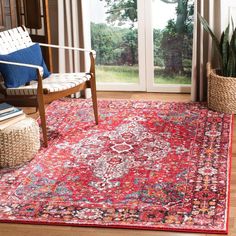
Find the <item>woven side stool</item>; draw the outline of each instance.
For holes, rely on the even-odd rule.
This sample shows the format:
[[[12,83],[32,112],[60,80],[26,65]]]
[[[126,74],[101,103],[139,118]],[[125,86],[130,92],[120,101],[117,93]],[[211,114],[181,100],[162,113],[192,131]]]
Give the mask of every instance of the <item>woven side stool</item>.
[[[13,167],[19,165],[32,159],[39,149],[40,146],[39,129],[38,123],[32,118],[27,118],[20,121],[0,131],[0,167]]]

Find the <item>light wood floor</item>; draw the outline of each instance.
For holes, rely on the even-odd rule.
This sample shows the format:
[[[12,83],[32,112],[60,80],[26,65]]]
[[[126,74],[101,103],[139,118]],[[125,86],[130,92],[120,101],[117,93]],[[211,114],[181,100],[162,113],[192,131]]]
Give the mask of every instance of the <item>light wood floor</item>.
[[[127,236],[209,236],[207,234],[187,233],[182,233],[158,231],[136,230],[115,229],[103,228],[77,227],[51,226],[30,225],[16,224],[0,224],[0,236],[116,236],[120,235]],[[190,102],[190,95],[186,94],[169,94],[147,93],[143,93],[105,92],[99,92],[98,95],[99,98],[111,98],[134,99],[152,100],[171,101],[175,101]],[[229,224],[229,236],[236,236],[236,135],[233,135],[233,151],[232,162],[231,185],[230,215]],[[35,110],[29,109],[25,109],[26,113],[31,113]],[[37,114],[31,114],[32,117],[37,117]],[[236,134],[235,130],[236,129],[236,125],[234,125],[234,134]],[[214,236],[217,236],[214,234],[208,234]]]

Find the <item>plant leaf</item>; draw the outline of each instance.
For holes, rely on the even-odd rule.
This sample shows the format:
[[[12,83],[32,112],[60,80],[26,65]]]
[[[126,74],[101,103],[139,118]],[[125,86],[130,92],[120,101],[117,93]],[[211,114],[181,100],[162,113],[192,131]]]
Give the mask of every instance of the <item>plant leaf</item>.
[[[203,26],[203,27],[210,35],[211,36],[215,46],[216,46],[217,51],[219,55],[220,63],[222,69],[223,65],[223,57],[221,49],[219,40],[217,38],[210,28],[207,21],[198,13],[198,17]]]
[[[227,71],[228,63],[230,47],[229,42],[229,27],[230,29],[229,25],[228,25],[224,33],[222,48],[222,52],[223,68],[223,75],[226,75],[227,77]]]
[[[230,65],[231,76],[234,77],[236,76],[236,29],[234,28],[232,29],[235,31],[233,31],[230,43],[230,50],[232,55],[231,56],[233,61],[232,63],[234,64]],[[233,20],[232,23],[233,25]]]
[[[235,53],[232,49],[231,47],[230,49],[228,62],[227,69],[227,75],[225,76],[235,77],[236,75],[236,69],[235,71],[236,65],[236,57]]]
[[[233,18],[231,17],[232,30],[234,31],[235,27],[234,26]]]
[[[223,49],[223,44],[225,36],[225,32],[223,31],[220,38],[220,49],[222,55]],[[221,73],[223,73],[223,60],[222,58],[222,61],[220,61],[221,65],[220,63],[221,69]],[[222,57],[223,58],[223,55]]]
[[[236,75],[236,29],[234,28],[234,24],[232,19],[231,17],[232,28],[233,26],[232,31],[233,29],[232,35],[230,40],[229,49],[229,55],[227,69],[227,75],[233,77],[235,77]]]
[[[232,76],[233,72],[234,61],[234,57],[232,52],[230,49],[229,57],[227,65],[227,74],[224,76]]]

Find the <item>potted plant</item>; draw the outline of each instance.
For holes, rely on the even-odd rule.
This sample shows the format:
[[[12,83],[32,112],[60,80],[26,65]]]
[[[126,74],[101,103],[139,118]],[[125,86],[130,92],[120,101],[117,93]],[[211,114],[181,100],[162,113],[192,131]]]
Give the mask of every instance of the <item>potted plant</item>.
[[[208,89],[208,107],[213,110],[228,113],[236,113],[236,29],[232,20],[231,24],[232,28],[232,34],[230,37],[230,25],[227,26],[225,30],[222,34],[219,41],[210,28],[206,20],[199,14],[198,15],[199,19],[202,24],[204,29],[209,33],[211,37],[216,49],[219,62],[219,69],[212,69],[210,63],[207,63]]]

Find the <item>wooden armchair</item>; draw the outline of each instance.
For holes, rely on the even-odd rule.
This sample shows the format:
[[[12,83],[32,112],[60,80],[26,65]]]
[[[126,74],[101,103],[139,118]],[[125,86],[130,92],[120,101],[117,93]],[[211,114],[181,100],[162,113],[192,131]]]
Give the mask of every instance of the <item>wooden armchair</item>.
[[[32,65],[31,61],[24,63],[13,62],[2,60],[0,60],[0,63],[33,68],[37,71],[37,81],[34,81],[28,85],[24,85],[14,88],[10,87],[10,88],[5,87],[3,82],[0,91],[4,95],[0,100],[0,102],[7,102],[16,106],[26,106],[31,107],[33,106],[39,109],[44,142],[47,147],[48,143],[45,110],[45,105],[57,99],[70,95],[87,88],[91,88],[94,114],[96,124],[98,124],[98,120],[97,97],[96,92],[95,69],[95,51],[78,48],[45,44],[39,43],[41,47],[61,48],[67,50],[73,50],[82,51],[89,54],[90,58],[90,72],[78,72],[59,74],[52,73],[49,77],[43,79],[43,67],[39,65]],[[0,55],[3,55],[15,52],[18,50],[32,46],[34,44],[31,39],[25,27],[24,26],[5,31],[0,33]],[[14,76],[20,76],[19,74]]]

